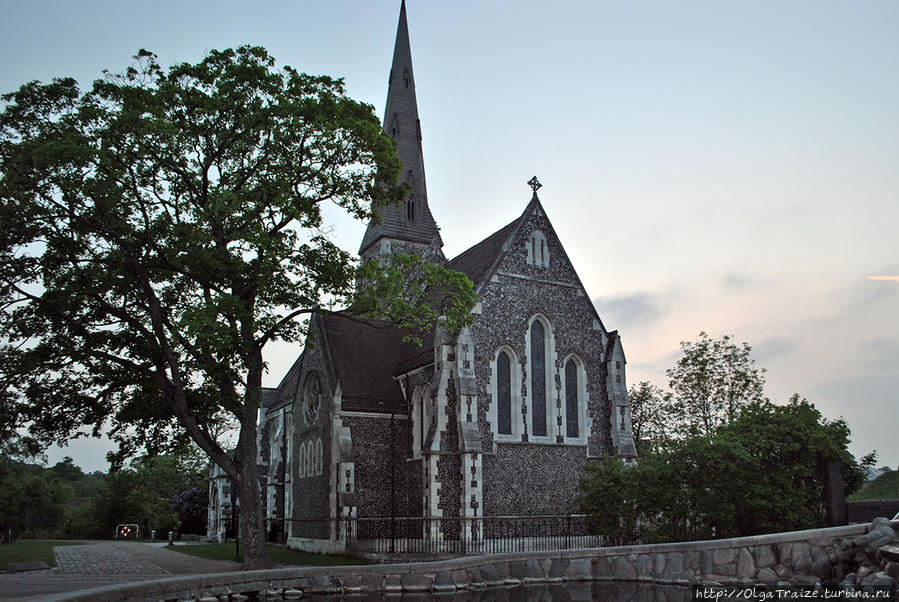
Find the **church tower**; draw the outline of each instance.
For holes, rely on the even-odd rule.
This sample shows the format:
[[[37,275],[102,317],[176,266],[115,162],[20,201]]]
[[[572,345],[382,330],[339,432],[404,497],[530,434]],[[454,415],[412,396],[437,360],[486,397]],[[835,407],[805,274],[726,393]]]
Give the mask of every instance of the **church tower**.
[[[403,167],[400,180],[411,185],[411,192],[402,204],[389,205],[380,209],[380,219],[374,218],[370,221],[358,252],[364,261],[392,253],[413,253],[428,257],[436,261],[445,261],[439,230],[429,209],[421,143],[421,131],[417,106],[405,4],[403,0],[400,12],[388,89],[387,101],[383,121],[385,131],[395,142]]]

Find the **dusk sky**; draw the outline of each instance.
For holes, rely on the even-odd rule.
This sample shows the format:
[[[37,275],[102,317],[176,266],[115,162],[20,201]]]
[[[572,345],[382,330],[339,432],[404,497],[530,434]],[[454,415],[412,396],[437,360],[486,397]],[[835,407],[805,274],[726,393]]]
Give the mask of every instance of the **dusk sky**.
[[[608,330],[619,329],[628,361],[628,384],[646,380],[667,388],[665,372],[679,357],[679,344],[704,330],[716,338],[727,333],[751,345],[756,362],[767,369],[767,396],[782,404],[795,392],[815,403],[827,418],[845,417],[852,431],[851,451],[858,456],[877,448],[881,465],[899,466],[899,22],[899,2],[651,1],[625,2],[453,1],[408,0],[407,6],[431,211],[442,230],[446,256],[453,257],[519,216],[532,194],[525,182],[535,174],[543,184],[540,199]],[[306,72],[344,77],[349,95],[383,110],[400,1],[246,2],[0,1],[0,91],[9,93],[28,80],[72,75],[85,87],[105,70],[123,71],[139,47],[158,53],[161,65],[200,60],[208,50],[249,44],[265,46],[279,62]],[[106,470],[107,441],[80,441],[47,454],[51,464],[67,454],[86,470]],[[336,242],[356,253],[365,226],[330,211]],[[280,346],[269,349],[267,386],[276,386],[300,349]]]

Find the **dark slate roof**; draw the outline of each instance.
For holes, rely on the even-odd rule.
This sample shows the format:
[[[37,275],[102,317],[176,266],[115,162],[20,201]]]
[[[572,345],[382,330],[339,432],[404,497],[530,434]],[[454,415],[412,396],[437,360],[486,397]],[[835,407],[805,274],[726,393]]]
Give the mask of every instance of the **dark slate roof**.
[[[303,353],[301,353],[275,390],[263,388],[263,408],[270,410],[292,402],[295,396],[298,384],[298,379],[301,372],[303,360]]]
[[[338,313],[321,315],[324,339],[330,354],[331,361],[342,388],[342,410],[393,413],[402,413],[406,411],[406,405],[401,388],[395,377],[401,364],[419,355],[434,344],[424,336],[422,346],[401,340],[409,331],[395,326],[388,322],[361,320]]]
[[[522,218],[520,217],[479,243],[473,246],[450,261],[446,267],[466,274],[474,284],[476,289],[487,276],[490,269],[502,251],[505,243],[515,230]]]
[[[263,408],[268,408],[275,404],[278,396],[279,391],[277,388],[263,387],[262,390],[262,399],[261,404]]]

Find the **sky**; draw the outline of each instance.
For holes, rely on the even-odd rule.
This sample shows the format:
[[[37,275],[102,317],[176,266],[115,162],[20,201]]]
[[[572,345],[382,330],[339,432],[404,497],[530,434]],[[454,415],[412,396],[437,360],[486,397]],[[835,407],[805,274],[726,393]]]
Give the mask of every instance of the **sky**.
[[[630,385],[645,380],[666,388],[665,371],[679,359],[679,344],[705,330],[714,338],[727,334],[751,344],[757,365],[767,368],[767,396],[782,404],[795,392],[810,400],[830,419],[845,418],[852,431],[851,451],[859,456],[877,448],[880,465],[899,466],[899,56],[899,4],[893,0],[848,2],[716,1],[453,1],[407,0],[430,208],[441,229],[447,257],[456,255],[519,216],[532,194],[526,180],[537,174],[543,204],[606,327],[622,333]],[[0,0],[0,92],[11,92],[27,81],[70,75],[86,86],[107,70],[122,72],[140,47],[155,51],[162,65],[199,60],[210,50],[249,44],[265,46],[279,62],[309,73],[344,77],[349,95],[383,110],[399,5],[398,0],[259,2],[18,1]],[[86,470],[105,470],[108,442],[82,440],[48,453],[50,465],[67,454]],[[365,227],[333,211],[328,214],[337,243],[355,253]],[[267,386],[276,386],[297,354],[296,347],[278,346],[269,349]]]

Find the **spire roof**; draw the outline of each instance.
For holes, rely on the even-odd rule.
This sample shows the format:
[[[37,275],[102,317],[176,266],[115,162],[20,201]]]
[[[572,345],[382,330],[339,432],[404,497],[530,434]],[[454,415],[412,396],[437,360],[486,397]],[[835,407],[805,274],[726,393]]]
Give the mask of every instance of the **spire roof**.
[[[412,192],[403,205],[391,205],[380,209],[381,220],[372,219],[364,235],[359,254],[383,237],[422,243],[429,245],[435,241],[442,247],[439,230],[429,210],[421,143],[421,131],[416,98],[405,4],[404,0],[401,6],[389,82],[386,107],[383,122],[385,131],[396,143],[399,157],[404,165],[400,180],[411,183]]]

